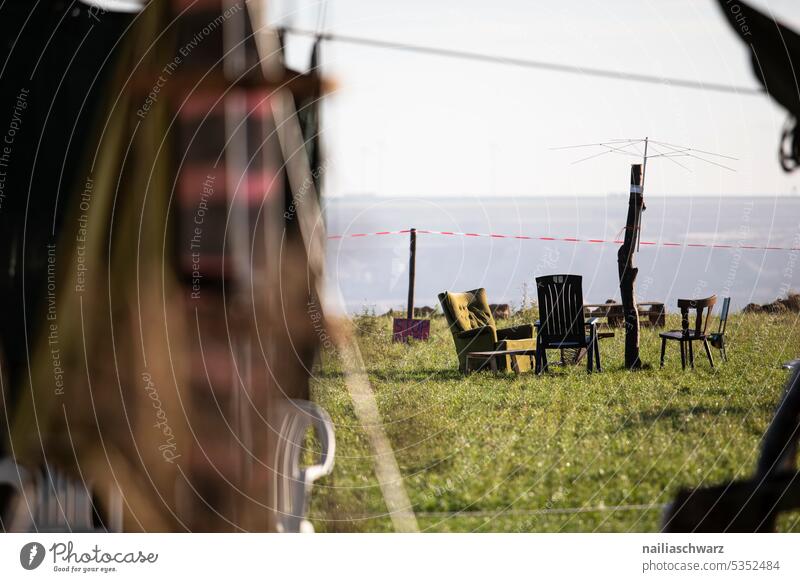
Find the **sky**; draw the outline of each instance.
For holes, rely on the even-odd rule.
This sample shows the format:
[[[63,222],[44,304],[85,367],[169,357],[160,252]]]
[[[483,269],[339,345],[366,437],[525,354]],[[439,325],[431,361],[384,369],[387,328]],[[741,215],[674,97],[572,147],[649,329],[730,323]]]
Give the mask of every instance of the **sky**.
[[[782,172],[776,154],[786,113],[764,96],[739,95],[613,80],[328,42],[322,48],[322,71],[336,85],[323,105],[323,138],[326,151],[325,197],[364,195],[399,197],[457,196],[462,197],[606,194],[628,191],[630,157],[606,156],[578,164],[572,162],[593,152],[552,150],[559,146],[644,136],[736,157],[735,172],[689,160],[687,170],[666,160],[653,160],[648,167],[646,191],[650,195],[778,195],[795,193],[799,176]],[[373,0],[281,1],[270,3],[272,24],[417,45],[750,87],[757,86],[745,47],[736,37],[713,0],[522,1],[430,0]],[[800,6],[792,0],[752,1],[784,22],[800,30]],[[304,37],[289,38],[286,57],[295,68],[307,68],[311,42]]]

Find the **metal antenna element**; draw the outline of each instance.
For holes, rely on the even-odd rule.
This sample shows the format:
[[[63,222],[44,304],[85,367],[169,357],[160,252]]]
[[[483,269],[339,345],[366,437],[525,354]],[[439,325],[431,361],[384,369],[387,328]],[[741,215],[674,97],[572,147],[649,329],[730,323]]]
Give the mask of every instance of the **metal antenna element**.
[[[734,172],[735,169],[716,160],[724,160],[739,161],[735,157],[681,145],[658,141],[646,138],[620,139],[614,139],[601,142],[571,145],[549,148],[553,151],[590,148],[601,150],[574,161],[570,165],[575,165],[589,160],[612,154],[638,158],[642,159],[641,182],[641,194],[644,192],[647,165],[648,159],[665,158],[687,171],[692,172],[691,168],[675,158],[690,158]],[[640,246],[639,233],[637,229],[635,244],[638,252]],[[643,203],[642,211],[646,209]]]
[[[643,180],[648,159],[665,158],[686,170],[691,172],[691,169],[674,158],[692,158],[733,172],[737,170],[713,159],[739,161],[735,157],[690,147],[653,140],[646,137],[631,139],[615,139],[602,142],[572,145],[550,148],[552,151],[585,148],[592,148],[601,150],[586,157],[573,161],[570,165],[574,165],[609,154],[616,154],[643,159]],[[649,144],[652,153],[647,153]]]

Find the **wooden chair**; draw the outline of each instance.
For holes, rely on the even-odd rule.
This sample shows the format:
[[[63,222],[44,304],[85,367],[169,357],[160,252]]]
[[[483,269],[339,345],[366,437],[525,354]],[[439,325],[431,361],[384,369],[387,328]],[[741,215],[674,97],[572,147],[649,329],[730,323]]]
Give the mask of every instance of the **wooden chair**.
[[[723,361],[727,362],[727,355],[724,336],[727,324],[730,301],[730,297],[725,297],[723,301],[720,314],[720,319],[719,328],[717,332],[709,334],[709,343],[714,347],[720,350],[720,353]]]
[[[537,323],[536,360],[536,373],[542,373],[548,369],[546,349],[587,348],[587,371],[591,373],[596,359],[597,372],[602,371],[600,357],[597,326],[598,318],[594,317],[585,320],[583,306],[582,277],[577,275],[551,275],[536,278],[540,319]],[[588,327],[589,335],[585,334]]]
[[[660,366],[664,367],[664,362],[666,346],[668,339],[680,342],[682,368],[686,369],[687,349],[690,366],[694,369],[693,341],[702,341],[712,369],[714,364],[709,345],[708,336],[706,332],[711,312],[716,302],[716,295],[702,299],[679,299],[677,303],[681,312],[682,324],[682,329],[659,333],[662,340]],[[695,310],[694,329],[690,329],[689,310]]]

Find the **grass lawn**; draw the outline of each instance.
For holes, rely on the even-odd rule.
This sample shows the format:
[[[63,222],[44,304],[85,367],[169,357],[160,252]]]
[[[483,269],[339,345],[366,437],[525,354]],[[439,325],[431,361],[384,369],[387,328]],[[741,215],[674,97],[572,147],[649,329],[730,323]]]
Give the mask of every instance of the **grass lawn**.
[[[800,334],[797,315],[732,315],[728,325],[729,363],[720,363],[718,351],[713,351],[719,369],[712,372],[701,348],[695,350],[696,370],[681,371],[678,344],[669,344],[665,369],[658,370],[659,344],[656,330],[642,329],[642,359],[653,367],[634,373],[623,370],[624,340],[622,332],[600,344],[605,372],[588,376],[584,366],[553,367],[547,376],[478,373],[465,377],[458,373],[454,345],[443,318],[433,318],[430,341],[404,345],[391,343],[391,320],[387,317],[356,317],[361,348],[382,417],[422,531],[455,531],[657,531],[662,507],[679,487],[712,484],[753,473],[760,441],[788,375],[779,363],[799,356]],[[316,483],[310,515],[317,531],[393,531],[374,473],[368,442],[358,423],[334,353],[325,353],[316,374],[311,397],[327,409],[336,424],[337,451],[334,474]],[[782,530],[800,530],[800,515],[786,515],[781,521]],[[670,315],[666,327],[679,327],[678,316]]]

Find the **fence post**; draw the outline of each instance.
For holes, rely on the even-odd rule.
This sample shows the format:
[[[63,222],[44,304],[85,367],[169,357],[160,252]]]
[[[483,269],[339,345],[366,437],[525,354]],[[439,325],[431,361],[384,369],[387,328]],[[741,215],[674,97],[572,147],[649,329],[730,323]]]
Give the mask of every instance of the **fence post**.
[[[415,317],[413,313],[414,307],[415,268],[416,248],[416,228],[410,228],[410,248],[409,271],[409,282],[407,308],[407,319],[411,320]]]

